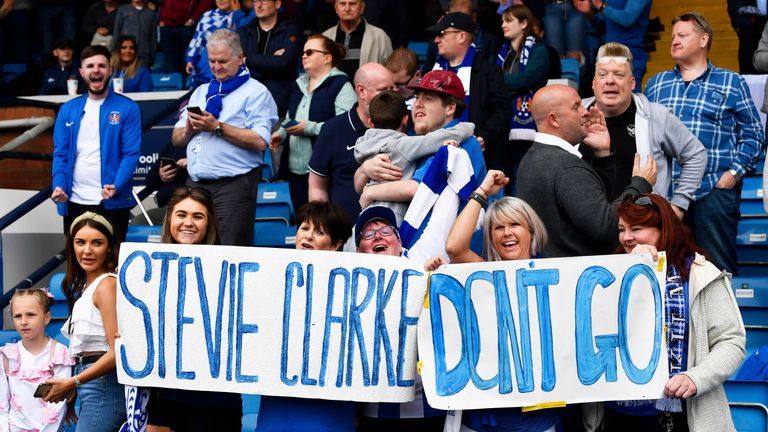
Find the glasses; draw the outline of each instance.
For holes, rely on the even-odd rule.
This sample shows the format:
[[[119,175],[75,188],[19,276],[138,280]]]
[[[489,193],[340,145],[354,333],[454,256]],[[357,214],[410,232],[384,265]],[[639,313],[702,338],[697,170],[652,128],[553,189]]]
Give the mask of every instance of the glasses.
[[[411,74],[407,80],[403,82],[399,82],[395,83],[395,86],[404,90],[407,86],[413,79],[418,71],[418,69]]]
[[[460,33],[463,31],[457,30],[441,30],[440,32],[436,33],[435,37],[441,38],[446,37],[444,36],[450,33]]]
[[[705,30],[706,28],[700,19],[695,14],[687,13],[676,17],[673,21],[673,25],[677,22],[682,21],[686,22],[691,21],[695,22],[696,26],[704,33],[710,34]]]
[[[606,65],[612,62],[616,63],[618,65],[623,65],[628,63],[629,61],[627,57],[623,56],[603,56],[597,58],[597,62],[600,64]]]
[[[659,214],[661,213],[660,209],[657,204],[652,201],[648,196],[642,195],[636,195],[634,196],[629,196],[625,198],[625,201],[630,201],[634,204],[640,206],[646,207],[650,207],[654,210]]]
[[[310,57],[315,53],[329,54],[328,52],[320,50],[314,49],[305,49],[302,54],[305,56]]]
[[[391,226],[387,225],[378,229],[364,230],[361,235],[362,239],[367,240],[373,239],[378,232],[382,237],[387,237],[392,235],[395,233],[395,229]]]
[[[252,0],[253,4],[257,4],[260,3],[262,4],[267,3],[271,3],[277,1],[275,0]]]

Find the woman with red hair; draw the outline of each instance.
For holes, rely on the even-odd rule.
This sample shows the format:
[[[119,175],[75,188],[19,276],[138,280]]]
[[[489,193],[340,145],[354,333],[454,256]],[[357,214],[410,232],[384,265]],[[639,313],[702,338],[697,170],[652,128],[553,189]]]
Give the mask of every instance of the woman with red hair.
[[[666,341],[670,377],[665,386],[663,399],[607,402],[604,421],[604,431],[726,431],[734,428],[722,383],[739,368],[745,354],[745,331],[730,283],[730,275],[708,262],[695,242],[692,233],[676,216],[669,203],[659,195],[647,194],[627,198],[618,207],[620,252],[649,254],[658,261],[658,251],[666,251],[667,277],[664,293]]]

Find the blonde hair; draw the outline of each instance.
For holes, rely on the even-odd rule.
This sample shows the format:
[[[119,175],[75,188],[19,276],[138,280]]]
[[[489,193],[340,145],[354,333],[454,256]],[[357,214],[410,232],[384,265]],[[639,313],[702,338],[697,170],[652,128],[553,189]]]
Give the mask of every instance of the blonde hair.
[[[50,296],[48,291],[43,288],[29,288],[25,289],[16,289],[9,303],[12,314],[14,300],[20,297],[28,296],[32,296],[36,298],[38,302],[41,306],[45,315],[46,314],[51,311],[50,310],[53,300],[52,296]]]
[[[491,235],[492,228],[494,224],[503,224],[511,222],[517,223],[527,228],[531,235],[531,240],[530,253],[532,257],[538,255],[545,245],[548,239],[548,235],[545,227],[542,221],[533,209],[524,201],[515,197],[505,197],[491,204],[487,211],[483,223],[483,237],[486,251],[486,257],[488,261],[500,261],[502,258],[493,246]]]
[[[622,44],[614,42],[608,42],[600,47],[597,52],[596,59],[603,57],[626,57],[630,68],[630,72],[634,75],[633,56],[630,49],[626,46]],[[595,65],[596,72],[600,64],[596,60]]]

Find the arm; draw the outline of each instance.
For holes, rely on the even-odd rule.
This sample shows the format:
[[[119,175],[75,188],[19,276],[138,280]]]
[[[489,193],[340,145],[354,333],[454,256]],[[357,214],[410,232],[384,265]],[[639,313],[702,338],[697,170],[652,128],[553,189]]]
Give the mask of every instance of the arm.
[[[651,0],[634,0],[632,1],[628,1],[623,9],[616,8],[609,3],[605,8],[603,12],[606,18],[625,27],[630,27],[636,24],[641,14],[646,8],[650,4]],[[595,5],[599,7],[598,3],[603,4],[602,0],[595,0]]]
[[[466,122],[459,123],[450,128],[441,128],[423,135],[408,136],[404,134],[399,136],[386,145],[382,150],[385,152],[397,153],[403,156],[407,160],[412,162],[433,154],[438,150],[445,145],[447,140],[452,140],[460,143],[472,136],[474,132],[474,124]]]
[[[309,186],[308,195],[309,193],[309,201],[316,201],[329,202],[329,197],[328,190],[330,182],[328,178],[317,174],[310,169],[308,182]]]
[[[419,183],[413,180],[401,180],[364,187],[360,200],[361,202],[361,207],[368,207],[362,203],[366,202],[369,204],[374,201],[403,202],[410,202],[418,189]]]
[[[108,351],[86,370],[76,375],[83,384],[103,376],[116,368],[114,346],[115,335],[117,332],[116,301],[116,282],[114,277],[107,277],[97,287],[93,297],[93,303],[100,312],[108,344]],[[75,383],[74,378],[54,378],[46,381],[53,385],[50,392],[42,399],[47,402],[56,402],[63,401],[75,388]]]
[[[188,45],[185,58],[185,63],[191,63],[193,66],[197,64],[200,58],[201,53],[205,46],[206,41],[204,37],[203,25],[202,21],[197,23],[195,32]],[[208,11],[209,14],[214,11]]]
[[[363,189],[370,179],[378,181],[394,181],[399,180],[402,176],[402,169],[391,163],[388,154],[379,154],[363,162],[354,175],[354,185],[357,193],[361,193]]]
[[[683,210],[687,210],[701,182],[707,164],[707,151],[700,141],[684,126],[680,120],[664,107],[660,111],[661,127],[664,137],[661,143],[662,150],[668,158],[672,157],[681,165],[681,172],[678,180],[675,184],[674,193],[670,203]]]
[[[482,207],[480,203],[474,199],[470,199],[455,221],[446,240],[446,251],[452,263],[483,262],[483,259],[472,251],[469,247]],[[487,198],[490,195],[494,195],[506,185],[509,181],[502,171],[490,170],[487,174],[481,185],[474,191]]]
[[[120,134],[120,139],[121,159],[115,177],[114,187],[119,191],[123,191],[131,187],[133,174],[138,162],[141,152],[141,116],[138,107],[135,103],[131,103],[129,108],[125,112],[124,125]]]
[[[4,354],[0,354],[0,432],[8,432],[10,429],[9,421],[10,403],[10,396],[9,385],[5,369],[5,366],[8,361]]]
[[[765,141],[764,133],[757,110],[751,97],[745,79],[738,76],[737,100],[734,108],[734,112],[738,136],[736,148],[736,157],[730,168],[735,169],[741,178],[755,171],[756,164],[761,152],[762,146]],[[727,171],[723,174],[731,177]]]
[[[261,53],[249,46],[244,46],[246,64],[251,71],[256,71],[262,74],[266,73],[271,74],[285,74],[289,77],[293,73],[299,60],[303,37],[299,29],[293,23],[286,26],[287,37],[283,38],[284,44],[276,46],[269,44],[266,53]],[[237,33],[244,34],[244,30],[239,30]]]
[[[67,188],[66,181],[66,173],[70,151],[70,131],[65,125],[66,120],[65,118],[68,111],[66,105],[60,109],[56,119],[54,129],[53,164],[52,165],[52,184],[53,192],[51,197],[54,201],[63,202],[69,199],[64,192]]]
[[[756,51],[753,55],[753,65],[759,72],[764,73],[768,72],[768,24],[763,28],[763,32]]]
[[[508,90],[514,93],[519,92],[526,92],[531,90],[535,90],[546,84],[546,79],[549,72],[549,54],[543,42],[539,42],[534,47],[524,71],[508,74],[504,74],[504,82]]]
[[[740,366],[745,354],[745,346],[746,340],[744,327],[731,288],[724,278],[718,278],[700,292],[698,301],[702,302],[707,310],[705,314],[706,320],[705,324],[709,346],[709,352],[701,362],[684,372],[694,383],[698,394],[703,394],[720,385]],[[695,302],[691,311],[695,311]]]

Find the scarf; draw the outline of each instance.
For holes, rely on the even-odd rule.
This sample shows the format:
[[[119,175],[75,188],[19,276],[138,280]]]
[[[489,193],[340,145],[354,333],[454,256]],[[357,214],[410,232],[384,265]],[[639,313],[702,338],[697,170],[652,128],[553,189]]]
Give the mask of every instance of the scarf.
[[[536,126],[533,120],[530,108],[530,101],[533,96],[533,90],[526,91],[516,95],[513,100],[512,107],[513,113],[511,125],[511,130],[522,129],[536,130]],[[534,36],[528,36],[525,40],[521,50],[518,73],[523,72],[526,68],[532,50],[536,43]],[[496,59],[496,64],[502,68],[506,74],[506,70],[505,66],[512,62],[516,54],[512,48],[509,40],[502,47]],[[510,139],[517,139],[517,137],[513,137],[514,133],[510,132]],[[524,139],[528,139],[529,133],[519,138]]]
[[[689,316],[688,303],[688,281],[683,281],[675,266],[670,265],[667,270],[667,276],[666,289],[664,293],[665,299],[665,308],[664,319],[666,332],[668,365],[670,378],[686,370]],[[682,404],[680,399],[664,397],[656,400],[640,400],[616,401],[616,405],[631,406],[653,405],[655,409],[664,412],[682,412]],[[690,269],[692,258],[685,263]]]
[[[214,117],[218,119],[223,107],[223,103],[222,98],[226,96],[248,81],[250,77],[249,71],[243,63],[235,76],[223,81],[219,81],[214,78],[210,82],[206,97],[206,106],[205,111],[211,113]]]
[[[477,50],[475,45],[471,44],[466,53],[461,64],[455,67],[451,67],[447,59],[438,55],[433,70],[447,70],[455,72],[461,81],[465,91],[465,96],[464,101],[467,107],[458,120],[462,122],[469,121],[470,91],[470,85],[472,66]]]

